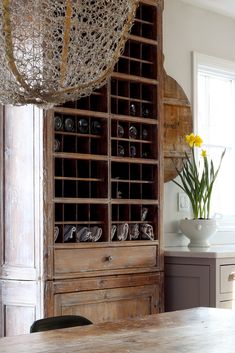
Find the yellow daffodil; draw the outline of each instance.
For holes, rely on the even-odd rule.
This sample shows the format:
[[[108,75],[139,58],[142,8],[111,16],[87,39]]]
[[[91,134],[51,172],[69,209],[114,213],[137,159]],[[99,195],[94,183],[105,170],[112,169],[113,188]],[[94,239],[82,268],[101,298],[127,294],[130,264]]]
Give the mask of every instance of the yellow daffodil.
[[[185,137],[186,141],[191,148],[194,146],[198,147],[202,147],[201,146],[203,142],[202,138],[198,135],[194,135],[194,133],[189,134],[191,135],[186,135]]]
[[[207,151],[206,150],[202,150],[201,155],[204,159],[205,158],[207,157]]]
[[[196,135],[195,138],[194,143],[196,147],[201,147],[201,146],[203,142],[202,138],[198,135]]]
[[[195,142],[195,136],[192,132],[190,135],[186,135],[185,137],[186,141],[191,148],[192,148]]]

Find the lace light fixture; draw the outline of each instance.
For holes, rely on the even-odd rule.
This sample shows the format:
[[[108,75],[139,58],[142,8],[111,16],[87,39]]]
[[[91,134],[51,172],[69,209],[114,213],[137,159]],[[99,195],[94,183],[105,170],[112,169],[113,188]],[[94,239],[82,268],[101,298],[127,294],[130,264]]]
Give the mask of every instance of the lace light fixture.
[[[41,106],[48,107],[88,95],[95,89],[101,87],[111,73],[123,49],[134,18],[138,0],[0,0],[0,103],[17,105],[28,104],[34,104]]]

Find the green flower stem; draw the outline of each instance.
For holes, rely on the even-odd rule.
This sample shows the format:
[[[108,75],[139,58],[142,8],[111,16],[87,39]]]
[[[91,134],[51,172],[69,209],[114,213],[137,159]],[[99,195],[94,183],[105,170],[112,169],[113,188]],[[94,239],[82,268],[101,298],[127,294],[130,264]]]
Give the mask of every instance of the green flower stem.
[[[185,153],[185,159],[183,162],[183,168],[180,172],[175,165],[175,168],[180,179],[180,183],[174,180],[172,181],[181,188],[187,195],[191,203],[194,219],[202,218],[207,220],[210,216],[210,209],[211,197],[214,184],[215,181],[221,166],[221,164],[225,154],[226,149],[223,152],[220,159],[219,166],[215,172],[213,161],[210,162],[210,169],[209,166],[207,156],[203,154],[203,169],[200,175],[199,170],[196,162],[195,153],[195,147],[194,142],[191,148],[192,152],[191,160],[187,153]]]

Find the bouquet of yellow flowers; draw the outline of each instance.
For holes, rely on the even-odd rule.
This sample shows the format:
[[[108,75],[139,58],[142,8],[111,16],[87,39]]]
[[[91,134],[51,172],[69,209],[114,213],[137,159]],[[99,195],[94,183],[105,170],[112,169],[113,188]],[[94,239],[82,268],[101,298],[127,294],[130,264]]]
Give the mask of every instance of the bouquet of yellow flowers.
[[[203,141],[199,135],[194,135],[193,133],[185,136],[187,142],[192,151],[192,155],[190,156],[185,152],[185,158],[183,162],[183,168],[181,172],[176,166],[176,170],[180,178],[181,183],[174,180],[172,181],[181,188],[186,193],[190,200],[194,217],[194,219],[209,219],[210,215],[210,205],[212,192],[215,180],[218,174],[226,150],[221,154],[220,161],[217,169],[215,171],[214,165],[212,160],[209,162],[206,150],[201,150],[201,155],[203,159],[203,165],[201,169],[196,163],[195,152],[195,148],[200,148],[203,142]]]

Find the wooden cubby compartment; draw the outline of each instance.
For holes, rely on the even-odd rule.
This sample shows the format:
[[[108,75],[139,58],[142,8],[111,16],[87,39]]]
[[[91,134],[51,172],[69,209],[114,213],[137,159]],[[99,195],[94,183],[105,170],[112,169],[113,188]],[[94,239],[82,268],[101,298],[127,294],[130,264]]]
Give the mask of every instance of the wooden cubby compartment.
[[[56,243],[74,243],[79,242],[77,234],[82,228],[86,228],[89,230],[93,230],[95,226],[101,228],[102,234],[98,241],[108,241],[108,231],[107,226],[104,222],[104,218],[107,217],[107,206],[102,204],[74,204],[68,203],[64,204],[58,203],[55,206],[55,226],[58,227],[59,232],[58,236],[55,240]],[[73,227],[75,231],[71,231]],[[81,242],[85,242],[85,240],[81,240]]]
[[[67,102],[63,104],[63,107],[67,108],[83,110],[86,110],[94,112],[106,112],[107,110],[107,86],[105,86],[100,89],[94,92],[89,96],[85,97],[82,98],[77,101]]]
[[[112,79],[111,86],[111,113],[118,115],[127,115],[133,117],[141,117],[145,118],[156,119],[157,110],[154,101],[157,93],[157,89],[156,85],[152,84],[151,79],[149,84],[142,83],[138,84],[135,82],[125,82],[124,80]]]

